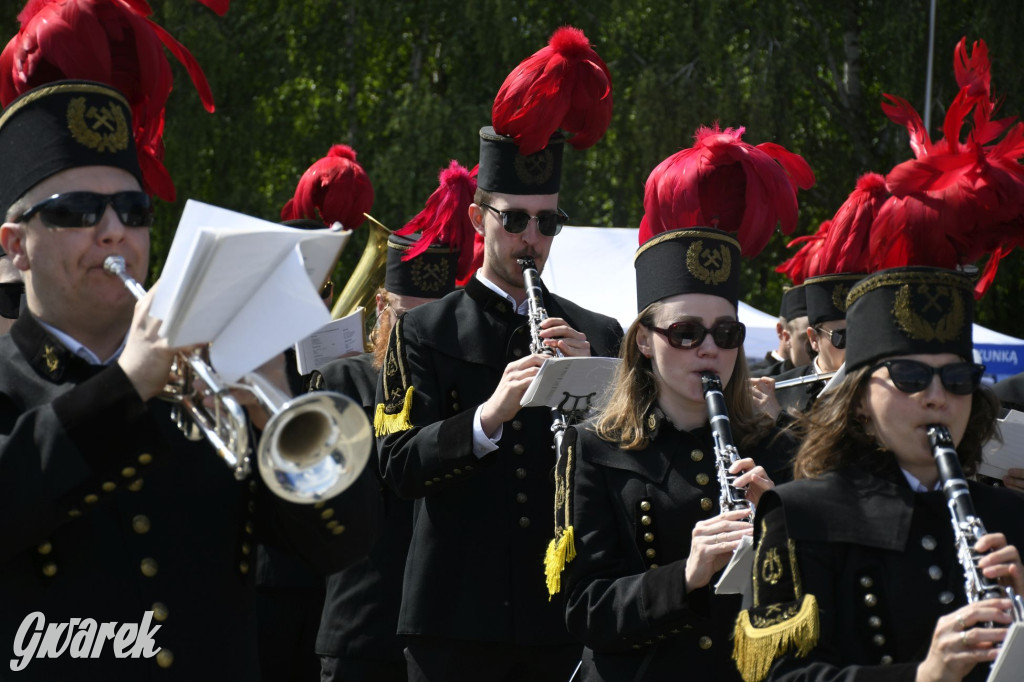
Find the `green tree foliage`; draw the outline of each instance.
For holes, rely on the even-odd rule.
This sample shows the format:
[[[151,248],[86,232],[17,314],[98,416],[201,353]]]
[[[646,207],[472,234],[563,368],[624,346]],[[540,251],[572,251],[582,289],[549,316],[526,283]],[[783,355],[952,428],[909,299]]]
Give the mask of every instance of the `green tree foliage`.
[[[657,162],[691,143],[695,128],[718,120],[723,127],[745,126],[747,142],[773,141],[805,156],[817,175],[817,186],[801,195],[801,223],[795,235],[776,235],[761,256],[745,265],[746,301],[769,312],[776,309],[784,280],[772,270],[790,254],[784,245],[798,234],[811,233],[836,210],[864,171],[885,172],[911,155],[905,131],[884,117],[879,106],[883,93],[899,94],[924,113],[929,0],[776,0],[564,0],[477,0],[459,3],[435,0],[236,0],[223,18],[194,1],[151,0],[157,21],[191,49],[208,76],[218,105],[216,114],[205,114],[183,69],[175,67],[176,82],[167,113],[166,162],[177,184],[178,202],[160,205],[152,268],[158,273],[185,199],[190,197],[275,221],[303,171],[337,142],[354,146],[375,187],[374,216],[393,229],[411,219],[437,184],[437,172],[453,158],[470,167],[477,161],[477,129],[490,123],[490,105],[504,77],[520,60],[543,46],[556,26],[569,23],[582,28],[608,64],[614,79],[615,113],[606,138],[587,151],[567,150],[561,203],[577,225],[637,226],[642,216],[644,181]],[[1024,113],[1024,41],[1020,41],[1024,4],[987,0],[938,2],[930,131],[937,138],[945,110],[957,91],[952,68],[953,48],[962,36],[987,41],[993,65],[993,90],[1005,96],[1004,115]],[[993,289],[980,305],[979,321],[1012,334],[1024,335],[1024,316],[1017,314],[1024,273],[1019,254],[1005,260]],[[334,278],[342,284],[357,260],[366,237],[359,235],[344,253]],[[12,36],[20,1],[2,14]]]

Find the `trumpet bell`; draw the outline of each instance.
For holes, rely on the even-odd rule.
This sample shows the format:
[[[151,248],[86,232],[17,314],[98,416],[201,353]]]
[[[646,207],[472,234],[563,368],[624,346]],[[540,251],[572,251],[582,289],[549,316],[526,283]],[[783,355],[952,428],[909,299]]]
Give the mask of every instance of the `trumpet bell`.
[[[275,494],[290,502],[307,504],[329,499],[342,492],[354,483],[368,463],[373,436],[369,421],[362,407],[346,396],[330,392],[318,392],[304,395],[286,402],[268,422],[260,441],[258,456],[258,468],[265,483]]]

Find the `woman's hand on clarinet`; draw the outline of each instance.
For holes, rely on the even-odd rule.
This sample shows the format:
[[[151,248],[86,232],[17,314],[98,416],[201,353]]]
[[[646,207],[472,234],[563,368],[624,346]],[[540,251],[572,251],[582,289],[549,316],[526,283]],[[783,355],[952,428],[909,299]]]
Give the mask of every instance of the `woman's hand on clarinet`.
[[[978,566],[985,577],[998,580],[1002,586],[1013,588],[1017,594],[1024,595],[1024,570],[1019,553],[1016,547],[1008,544],[1005,536],[1001,533],[990,533],[981,537],[976,544],[974,549],[983,555],[978,562]]]
[[[734,510],[698,522],[694,527],[691,534],[691,546],[685,569],[685,587],[688,592],[709,584],[714,574],[726,566],[743,537],[752,535],[752,525],[746,519],[748,515],[748,510]]]
[[[917,668],[916,682],[959,682],[980,662],[993,661],[998,653],[997,645],[1002,642],[1007,633],[1006,627],[1012,620],[1009,611],[1011,604],[1008,599],[989,599],[967,605],[940,618],[936,624],[927,657]],[[1003,627],[983,627],[988,623],[993,623]]]
[[[729,472],[733,474],[742,474],[735,479],[733,485],[737,488],[746,489],[745,498],[756,506],[764,492],[774,488],[774,484],[762,466],[755,465],[754,460],[749,457],[735,461],[729,468]]]

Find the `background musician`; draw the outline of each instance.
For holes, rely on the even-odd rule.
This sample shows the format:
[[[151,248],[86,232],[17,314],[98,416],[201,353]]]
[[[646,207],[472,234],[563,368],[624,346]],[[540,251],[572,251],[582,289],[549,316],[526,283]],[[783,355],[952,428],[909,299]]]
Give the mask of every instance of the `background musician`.
[[[325,597],[325,576],[292,551],[271,543],[259,543],[256,548],[256,603],[261,669],[265,680],[294,681],[315,680],[319,677],[320,667],[315,644]],[[302,229],[323,229],[337,223],[350,230],[358,229],[365,220],[365,214],[372,207],[374,192],[366,172],[357,161],[355,150],[345,145],[332,145],[325,156],[313,162],[301,176],[291,197],[282,208],[280,216],[286,226]],[[299,375],[294,347],[284,351],[284,367],[291,392],[296,394],[308,391],[311,374]],[[330,278],[319,293],[328,310],[332,308],[333,286]],[[360,485],[372,490],[375,475],[369,465],[361,475]],[[327,518],[333,529],[344,523],[341,519]],[[358,393],[342,390],[341,394],[355,398]]]
[[[747,366],[742,348],[745,330],[737,317],[741,245],[727,232],[707,227],[690,227],[686,217],[736,229],[747,216],[743,185],[735,177],[750,174],[746,186],[781,186],[795,217],[796,193],[788,172],[757,148],[740,142],[739,132],[699,129],[695,146],[666,159],[648,179],[640,246],[635,259],[639,316],[627,332],[611,397],[593,422],[576,429],[579,436],[574,453],[564,448],[560,472],[568,471],[569,514],[576,555],[565,567],[566,623],[571,633],[586,644],[579,680],[729,680],[737,677],[730,655],[729,634],[740,605],[740,595],[714,595],[712,585],[743,537],[751,534],[749,506],[729,510],[720,507],[715,451],[701,380],[703,371],[719,376],[740,457],[728,470],[737,476],[734,486],[746,488],[748,505],[779,480],[787,480],[793,442],[754,409],[748,390]],[[757,199],[749,205],[773,208],[753,223],[751,243],[775,230],[780,204]],[[792,167],[811,173],[804,160],[783,150]],[[685,160],[705,156],[707,165],[699,170]],[[729,159],[753,157],[750,166]],[[685,205],[684,196],[693,196],[693,205]]]
[[[332,361],[313,374],[312,388],[337,391],[358,398],[371,421],[374,417],[376,389],[391,330],[399,317],[421,305],[434,301],[454,290],[460,274],[459,257],[463,248],[472,254],[474,232],[467,213],[477,184],[470,172],[454,161],[440,173],[440,185],[428,200],[425,209],[398,232],[415,231],[409,235],[390,233],[387,239],[384,286],[375,293],[377,324],[371,335],[373,351],[357,356]],[[376,468],[385,515],[382,530],[369,555],[349,568],[329,576],[316,643],[323,682],[358,680],[369,682],[400,682],[406,680],[405,638],[397,633],[404,570],[412,531],[413,502],[398,497],[380,478]],[[376,447],[371,454],[371,462],[376,463]]]
[[[413,532],[405,578],[398,632],[406,637],[410,680],[567,680],[581,651],[564,629],[560,601],[549,602],[539,564],[550,535],[553,452],[549,409],[519,407],[520,400],[543,360],[531,353],[526,294],[518,258],[531,257],[542,270],[552,242],[566,218],[558,209],[563,135],[553,133],[574,119],[531,111],[516,119],[551,127],[520,139],[504,122],[502,93],[495,104],[494,126],[481,129],[478,191],[468,214],[483,246],[483,265],[462,289],[400,317],[392,333],[378,390],[375,423],[382,476],[400,496],[415,499]],[[530,83],[529,66],[565,57],[572,61],[563,73],[574,74],[581,82],[554,84],[554,96],[570,100],[582,91],[600,130],[577,131],[579,147],[598,141],[610,117],[611,93],[606,68],[580,31],[564,27],[551,44],[573,43],[572,54],[560,56],[551,45],[527,60],[507,79],[501,93]],[[545,291],[542,298],[550,317],[542,324],[544,341],[569,356],[614,354],[622,332],[616,320],[587,311]],[[527,97],[527,109],[543,99]]]
[[[779,340],[778,348],[768,352],[763,359],[749,363],[751,377],[776,376],[783,372],[806,365],[811,361],[808,351],[810,347],[806,331],[809,325],[805,292],[802,286],[794,286],[786,289],[783,294],[776,329]]]
[[[112,641],[93,659],[72,656],[73,646],[57,657],[32,659],[18,679],[144,679],[158,674],[169,679],[254,679],[259,675],[252,604],[251,553],[257,538],[284,543],[324,571],[337,568],[365,553],[376,529],[375,490],[354,487],[321,509],[283,503],[269,493],[258,476],[239,482],[205,442],[188,442],[171,421],[169,403],[155,399],[167,381],[175,350],[158,336],[159,321],[147,316],[153,292],[137,303],[118,278],[102,270],[106,256],[123,255],[130,275],[142,281],[148,269],[151,199],[142,189],[128,103],[118,91],[98,83],[59,80],[23,94],[0,114],[0,146],[6,159],[0,170],[0,198],[5,214],[0,243],[25,278],[27,310],[0,341],[0,586],[0,642],[10,648],[26,615],[37,611],[54,624],[139,623],[151,618],[158,653],[152,658],[116,658]],[[327,528],[322,517],[328,511],[346,526],[344,534]]]
[[[1009,619],[1005,600],[986,600],[965,606],[964,575],[958,561],[948,512],[925,429],[929,424],[944,424],[951,433],[964,471],[970,476],[979,460],[981,444],[992,435],[997,406],[989,390],[979,387],[983,368],[971,363],[972,281],[962,274],[935,268],[907,268],[883,271],[860,282],[850,293],[847,374],[837,389],[821,398],[807,418],[806,432],[794,466],[797,481],[764,495],[756,513],[755,605],[737,627],[737,645],[748,679],[796,680],[879,679],[952,680],[986,678],[988,665],[975,665],[993,660]],[[1024,585],[1024,576],[1017,547],[1024,539],[1024,501],[1016,492],[971,483],[969,488],[979,515],[991,532],[975,548],[988,553],[978,565],[983,574],[1019,591]],[[926,332],[945,324],[942,339]]]

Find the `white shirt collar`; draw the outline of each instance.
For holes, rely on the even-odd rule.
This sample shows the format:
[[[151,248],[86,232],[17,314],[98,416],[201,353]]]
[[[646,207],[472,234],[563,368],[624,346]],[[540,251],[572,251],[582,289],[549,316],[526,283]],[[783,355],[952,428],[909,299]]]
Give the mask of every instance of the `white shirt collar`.
[[[95,353],[71,336],[47,323],[36,318],[40,325],[55,337],[72,353],[93,365],[110,365],[118,359],[125,346],[127,334],[125,336],[120,345],[110,357],[105,360],[101,360]]]
[[[905,469],[901,468],[901,470],[912,490],[919,493],[930,492],[921,482],[921,481]],[[937,480],[931,491],[940,490],[940,482]]]
[[[522,304],[517,304],[514,298],[488,279],[478,270],[475,275],[479,281],[492,291],[501,296],[512,304],[517,314],[524,315],[528,314],[529,310],[529,302],[526,298]]]

